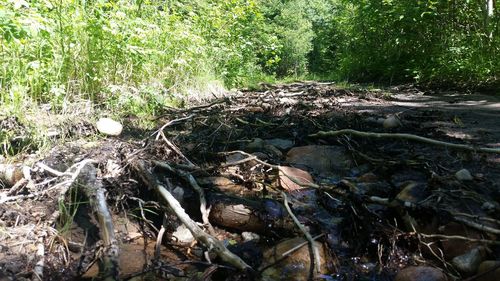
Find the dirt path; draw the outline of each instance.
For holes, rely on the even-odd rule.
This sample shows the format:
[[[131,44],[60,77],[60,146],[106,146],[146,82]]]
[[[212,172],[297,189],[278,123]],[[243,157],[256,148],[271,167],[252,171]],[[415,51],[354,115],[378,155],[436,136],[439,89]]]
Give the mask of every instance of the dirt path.
[[[395,276],[413,278],[428,271],[444,280],[462,279],[480,273],[479,264],[500,261],[499,241],[500,154],[475,153],[404,140],[353,137],[311,137],[315,132],[345,129],[379,133],[407,133],[452,143],[500,148],[500,97],[446,93],[429,94],[408,86],[385,90],[345,89],[332,84],[311,82],[276,86],[268,85],[261,91],[249,91],[232,94],[208,104],[184,110],[168,110],[158,121],[157,129],[167,124],[161,134],[148,132],[138,139],[135,128],[125,128],[124,137],[102,139],[96,142],[81,140],[59,146],[32,167],[30,179],[2,189],[0,195],[0,279],[64,280],[100,277],[141,280],[188,280],[197,274],[215,280],[292,280],[307,280],[311,272],[317,277],[329,280],[393,280]],[[238,263],[219,258],[221,249],[214,251],[201,239],[196,240],[179,220],[179,215],[154,188],[162,185],[207,235],[212,235],[253,269],[247,272],[234,269]],[[315,240],[317,272],[309,271],[311,258],[297,220]],[[205,200],[210,207],[209,224],[202,224]],[[99,201],[99,190],[106,192],[105,200]],[[53,168],[67,174],[59,174],[46,169]],[[198,184],[206,197],[200,199]],[[161,239],[157,238],[160,231],[166,234]],[[492,268],[493,279],[499,276]]]

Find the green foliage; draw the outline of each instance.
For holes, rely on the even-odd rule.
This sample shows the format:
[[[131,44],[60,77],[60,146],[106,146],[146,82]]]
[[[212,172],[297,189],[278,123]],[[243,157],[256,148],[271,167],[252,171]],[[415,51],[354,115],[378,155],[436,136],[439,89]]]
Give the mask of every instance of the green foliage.
[[[498,40],[498,16],[491,19],[481,11],[485,5],[485,1],[413,1],[409,0],[399,1],[384,0],[374,1],[350,1],[345,1],[345,6],[348,10],[343,17],[336,18],[339,27],[338,31],[344,39],[337,54],[339,65],[337,70],[342,76],[357,80],[382,81],[413,81],[458,85],[477,84],[492,79],[498,79],[499,65],[494,58],[499,56],[500,47]]]
[[[311,75],[322,77],[381,82],[413,81],[438,84],[473,85],[498,83],[500,69],[499,14],[496,9],[491,16],[486,8],[486,1],[437,0],[433,1],[393,0],[204,0],[195,1],[179,0],[65,0],[8,0],[0,4],[0,112],[22,114],[31,104],[50,103],[53,109],[60,109],[77,100],[88,99],[107,108],[150,115],[155,114],[165,105],[178,105],[183,93],[189,93],[191,88],[201,89],[214,81],[223,81],[225,87],[255,85],[260,80],[272,80],[274,76],[282,77]]]
[[[240,85],[255,75],[261,75],[257,54],[266,52],[267,45],[261,45],[261,37],[255,35],[262,34],[263,18],[253,0],[213,1],[168,1],[169,5],[163,6],[164,1],[105,1],[101,0],[87,1],[70,0],[66,1],[37,0],[28,2],[18,0],[0,4],[0,97],[2,105],[11,104],[18,107],[31,101],[53,104],[55,108],[61,108],[66,103],[83,98],[116,105],[131,104],[141,105],[140,99],[146,100],[148,113],[152,113],[161,105],[170,102],[172,98],[200,81],[199,77],[212,77],[223,80],[227,86]],[[140,89],[145,88],[149,90],[127,91],[127,97],[131,102],[115,102],[116,98],[109,94],[118,87]]]

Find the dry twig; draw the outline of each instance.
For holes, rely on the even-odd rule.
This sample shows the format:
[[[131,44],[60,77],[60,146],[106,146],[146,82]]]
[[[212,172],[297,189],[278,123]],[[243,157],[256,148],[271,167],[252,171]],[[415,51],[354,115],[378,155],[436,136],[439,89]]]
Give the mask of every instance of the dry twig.
[[[287,211],[292,218],[297,227],[300,229],[309,243],[309,249],[313,256],[311,258],[311,269],[314,267],[316,271],[316,273],[320,273],[321,269],[321,264],[320,255],[317,248],[315,246],[314,240],[310,233],[307,230],[300,222],[297,218],[293,213],[288,203],[288,199],[286,194],[282,191],[282,195],[284,199],[284,204]],[[312,280],[313,275],[311,270],[310,274],[310,278],[308,279]]]

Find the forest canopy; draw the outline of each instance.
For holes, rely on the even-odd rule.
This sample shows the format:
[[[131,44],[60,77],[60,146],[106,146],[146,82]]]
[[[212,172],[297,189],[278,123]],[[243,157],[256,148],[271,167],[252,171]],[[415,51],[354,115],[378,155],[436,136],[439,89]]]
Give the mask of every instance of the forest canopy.
[[[499,17],[494,0],[467,1],[451,0],[422,1],[408,0],[200,0],[196,1],[178,0],[126,0],[116,1],[94,0],[67,0],[63,1],[41,0],[9,0],[0,2],[0,94],[2,104],[19,104],[26,100],[46,102],[61,105],[65,100],[80,97],[96,100],[104,98],[111,104],[141,107],[144,103],[154,111],[154,107],[163,103],[166,95],[185,92],[189,88],[206,84],[210,81],[222,81],[226,87],[245,86],[276,78],[313,76],[317,79],[387,83],[413,82],[449,87],[493,87],[498,84],[500,65]],[[135,93],[134,98],[127,98],[123,88]],[[122,89],[117,96],[117,88]]]

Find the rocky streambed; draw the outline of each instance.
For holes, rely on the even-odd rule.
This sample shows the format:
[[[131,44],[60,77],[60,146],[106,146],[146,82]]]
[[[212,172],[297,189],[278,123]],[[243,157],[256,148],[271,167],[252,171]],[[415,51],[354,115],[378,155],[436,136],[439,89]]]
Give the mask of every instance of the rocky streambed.
[[[28,165],[20,163],[0,163],[3,186],[0,195],[0,280],[69,280],[74,279],[143,280],[500,280],[499,221],[500,176],[500,125],[492,117],[499,113],[500,101],[490,96],[424,92],[409,85],[382,90],[346,89],[331,83],[308,82],[283,85],[263,85],[263,90],[237,92],[189,109],[170,109],[157,119],[157,131],[142,132],[125,124],[121,134],[92,141],[85,138],[54,147],[49,154]],[[86,132],[96,130],[87,123]]]

